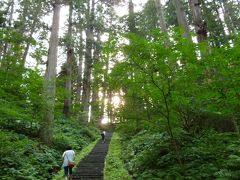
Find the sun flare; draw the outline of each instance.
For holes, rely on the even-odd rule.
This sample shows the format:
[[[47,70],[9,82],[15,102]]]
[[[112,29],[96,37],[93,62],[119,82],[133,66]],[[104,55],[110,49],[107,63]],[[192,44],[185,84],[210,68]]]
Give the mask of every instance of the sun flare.
[[[109,121],[107,117],[104,117],[101,122],[103,124],[107,124]]]
[[[121,103],[121,100],[119,96],[116,95],[112,97],[112,103],[114,107],[118,107]]]

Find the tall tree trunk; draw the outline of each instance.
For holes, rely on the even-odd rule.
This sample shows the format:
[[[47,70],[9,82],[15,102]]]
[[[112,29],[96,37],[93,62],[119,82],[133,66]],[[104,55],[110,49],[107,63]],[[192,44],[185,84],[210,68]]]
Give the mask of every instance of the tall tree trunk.
[[[100,118],[100,113],[99,100],[99,96],[98,94],[100,90],[99,87],[99,78],[96,76],[98,75],[98,72],[96,72],[97,74],[94,74],[96,77],[93,77],[93,81],[92,98],[92,114],[91,116],[93,120],[95,119],[99,120]],[[98,30],[97,33],[97,41],[95,42],[94,53],[93,59],[95,64],[99,63],[100,59],[101,46],[101,42],[100,35],[101,37],[100,30]]]
[[[113,108],[112,103],[113,105],[112,98],[112,93],[109,89],[108,92],[108,104],[107,108],[108,112],[107,110],[108,114],[108,119],[110,123],[112,123],[114,118],[113,115]]]
[[[224,25],[222,20],[221,17],[219,10],[219,6],[220,6],[222,5],[218,5],[216,2],[216,0],[213,0],[214,8],[215,11],[217,15],[215,16],[217,16],[217,20],[219,23],[221,28],[220,31],[222,31],[223,36],[225,41],[228,39],[226,33],[224,29]],[[215,41],[216,46],[219,47],[220,47],[221,43],[221,41]],[[201,1],[203,6],[203,11],[205,7],[206,6],[203,1]],[[215,36],[215,34],[212,34],[210,31],[210,36]],[[207,25],[208,27],[208,24]]]
[[[9,5],[10,11],[8,22],[9,27],[11,27],[13,18],[14,8],[15,3],[14,0],[12,0]]]
[[[159,24],[162,32],[167,32],[167,28],[166,23],[164,16],[163,8],[162,7],[161,0],[154,0],[158,15],[159,20]]]
[[[107,80],[109,68],[109,54],[108,54],[106,59],[106,63],[105,67],[106,66],[103,76],[103,80],[102,87],[103,87],[102,94],[103,94],[101,103],[100,108],[100,116],[98,124],[99,123],[100,125],[103,119],[105,114],[106,108],[105,100],[107,96],[107,84],[108,84]]]
[[[22,58],[22,65],[24,68],[26,61],[26,60],[30,46],[30,42],[28,41],[25,48]],[[35,22],[33,22],[29,36],[28,36],[30,40],[33,38],[33,34],[35,30],[36,26],[35,28],[36,22],[36,20],[33,21]]]
[[[157,11],[157,13],[158,15],[160,28],[163,33],[167,33],[167,29],[166,22],[164,16],[163,8],[162,7],[161,0],[154,0]],[[168,47],[170,43],[168,37],[165,42],[165,47]]]
[[[44,105],[43,110],[43,119],[40,126],[40,137],[41,141],[50,146],[52,145],[53,135],[54,112],[55,100],[56,78],[56,69],[57,61],[58,43],[59,26],[60,10],[60,0],[55,0],[53,4],[53,12],[52,29],[49,44],[49,50],[48,54],[47,65],[44,79],[43,94]]]
[[[103,119],[105,114],[104,115],[105,111],[105,107],[107,106],[105,106],[106,92],[106,85],[107,87],[105,80],[105,79],[104,77],[103,88],[102,94],[103,93],[100,109],[100,116],[98,124],[102,124],[101,123]]]
[[[15,3],[14,0],[13,0],[10,2],[9,3],[7,12],[9,12],[9,16],[8,23],[9,28],[11,28],[13,19],[14,7]],[[9,49],[10,48],[8,43],[6,42],[3,49],[3,55],[1,56],[5,57],[6,56]]]
[[[174,6],[176,10],[177,19],[178,21],[178,25],[184,29],[184,37],[186,38],[190,38],[189,29],[188,23],[187,20],[186,14],[184,10],[183,1],[181,0],[172,0]]]
[[[78,66],[77,81],[77,93],[76,98],[77,96],[76,100],[77,98],[77,103],[79,106],[81,102],[82,86],[82,79],[83,67],[82,69],[83,61],[83,38],[82,31],[81,29],[79,40],[80,38],[80,43],[78,53],[79,58],[78,61],[79,61]]]
[[[90,9],[90,2],[88,6],[89,12],[89,13],[87,21],[86,40],[86,44],[85,61],[84,73],[83,82],[83,89],[82,100],[83,108],[82,110],[84,113],[83,121],[86,123],[88,122],[88,116],[90,104],[91,83],[91,79],[92,63],[93,62],[92,57],[92,45],[94,40],[93,35],[93,31],[94,13],[94,8],[95,2],[96,1],[92,0],[92,4]]]
[[[217,20],[220,24],[224,37],[226,38],[226,32],[224,30],[224,26],[222,21],[220,17],[221,15],[219,11],[219,7],[216,2],[217,1],[213,0],[213,3],[215,8],[214,8],[217,15]]]
[[[128,6],[129,10],[128,8],[129,14],[128,22],[129,30],[130,32],[135,33],[136,31],[135,18],[134,9],[134,5],[132,1],[133,0],[129,0],[129,8]]]
[[[107,86],[108,82],[107,81],[108,77],[109,63],[109,55],[108,53],[106,60],[106,65],[105,65],[106,67],[104,71],[103,76],[102,88],[103,88],[102,92],[103,96],[102,94],[102,99],[100,107],[100,113],[99,117],[100,116],[98,124],[99,123],[100,125],[102,121],[106,112],[106,105],[105,101],[107,97]]]
[[[228,5],[226,0],[222,0],[224,1],[220,2],[222,9],[225,21],[226,24],[230,35],[234,35],[235,31],[234,25],[231,18]]]
[[[72,34],[72,19],[73,5],[72,0],[70,0],[69,3],[69,14],[68,25],[67,42],[67,55],[66,70],[65,87],[66,96],[64,101],[64,105],[63,112],[65,116],[65,117],[69,118],[71,114],[71,110],[72,102],[71,104],[72,88],[72,70],[73,52]]]
[[[192,15],[193,25],[194,25],[197,36],[197,39],[199,43],[202,42],[207,39],[207,34],[206,23],[203,22],[201,10],[200,5],[201,4],[199,0],[189,0],[189,4],[191,11]]]

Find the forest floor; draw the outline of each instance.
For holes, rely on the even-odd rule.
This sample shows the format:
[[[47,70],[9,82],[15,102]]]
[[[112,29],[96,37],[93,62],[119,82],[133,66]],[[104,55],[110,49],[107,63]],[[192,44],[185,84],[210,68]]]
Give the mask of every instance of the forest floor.
[[[74,172],[72,180],[103,180],[103,175],[105,158],[108,152],[108,149],[109,145],[112,135],[110,132],[106,134],[106,138],[104,144],[102,140],[100,140],[88,155],[80,161],[81,162],[77,165],[75,173]]]

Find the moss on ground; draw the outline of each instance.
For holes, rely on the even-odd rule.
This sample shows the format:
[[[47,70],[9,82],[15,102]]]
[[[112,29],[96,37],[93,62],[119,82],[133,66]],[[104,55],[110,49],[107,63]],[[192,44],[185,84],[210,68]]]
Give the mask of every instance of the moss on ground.
[[[119,134],[115,132],[112,137],[109,147],[109,151],[107,156],[106,156],[104,172],[104,180],[130,180],[132,179],[127,170],[125,169],[124,164],[121,158],[122,148],[121,144],[121,140]]]

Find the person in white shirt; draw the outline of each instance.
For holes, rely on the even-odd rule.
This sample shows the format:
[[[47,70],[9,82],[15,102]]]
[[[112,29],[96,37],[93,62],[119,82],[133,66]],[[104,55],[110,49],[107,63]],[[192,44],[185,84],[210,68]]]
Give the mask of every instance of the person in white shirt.
[[[63,162],[62,166],[64,169],[64,174],[65,180],[67,180],[69,175],[70,179],[71,179],[72,173],[72,168],[74,168],[69,166],[69,162],[74,163],[75,156],[75,152],[73,151],[71,146],[68,146],[66,151],[64,152],[62,156],[63,160]]]

